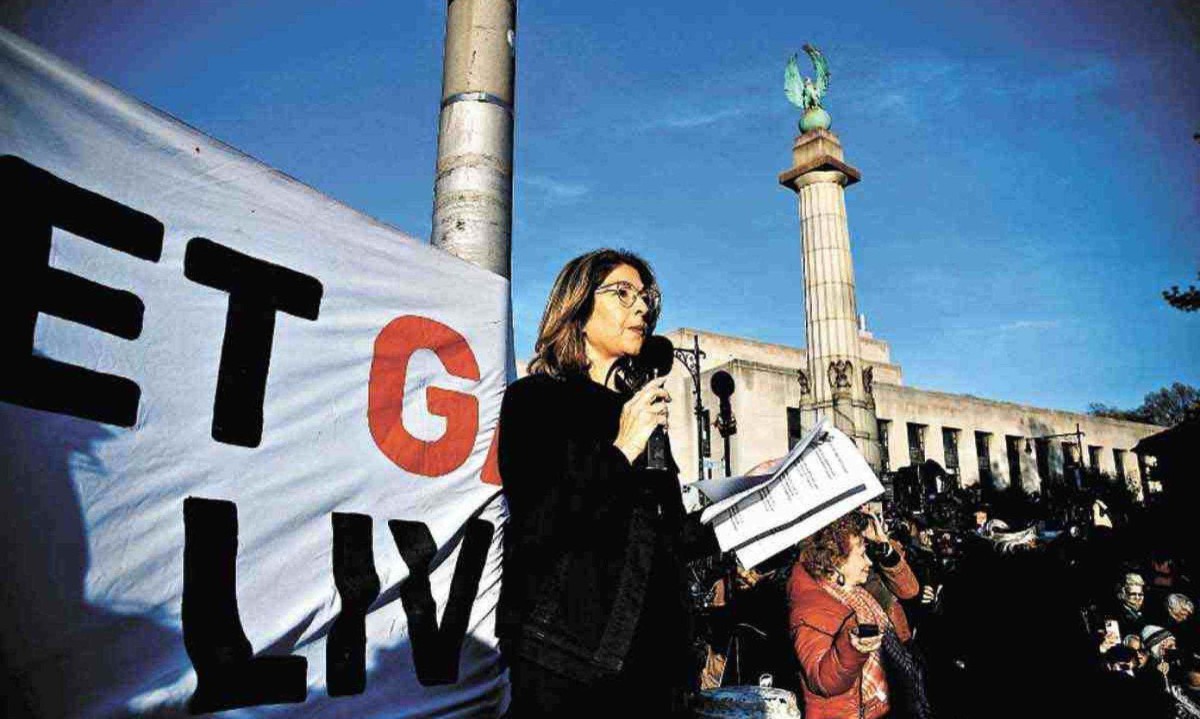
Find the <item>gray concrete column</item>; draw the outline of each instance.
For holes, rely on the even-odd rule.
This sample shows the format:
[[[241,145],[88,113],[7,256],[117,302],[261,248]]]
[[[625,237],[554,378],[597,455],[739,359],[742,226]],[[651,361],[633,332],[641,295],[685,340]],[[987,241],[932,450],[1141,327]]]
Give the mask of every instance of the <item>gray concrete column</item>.
[[[512,190],[516,0],[449,0],[444,51],[443,88],[440,117],[431,244],[507,278],[511,272]]]
[[[793,151],[793,168],[780,175],[779,182],[797,193],[801,235],[806,321],[806,345],[811,392],[803,406],[805,427],[821,416],[829,416],[835,425],[853,437],[872,466],[879,467],[878,433],[872,400],[865,387],[859,339],[854,275],[843,189],[861,179],[858,170],[844,163],[840,141],[828,130],[813,130],[797,138]]]

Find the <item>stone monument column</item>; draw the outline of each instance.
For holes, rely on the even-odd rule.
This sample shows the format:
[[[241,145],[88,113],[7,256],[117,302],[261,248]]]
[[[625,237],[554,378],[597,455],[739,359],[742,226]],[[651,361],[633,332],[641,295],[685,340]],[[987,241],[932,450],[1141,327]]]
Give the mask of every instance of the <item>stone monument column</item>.
[[[861,362],[854,275],[843,189],[861,180],[859,170],[845,163],[841,143],[831,131],[819,127],[800,134],[793,147],[793,167],[779,176],[779,183],[797,192],[801,233],[806,323],[807,376],[809,388],[801,406],[803,427],[812,427],[819,416],[828,416],[834,425],[852,437],[872,466],[879,469],[878,430],[874,411],[871,370]]]

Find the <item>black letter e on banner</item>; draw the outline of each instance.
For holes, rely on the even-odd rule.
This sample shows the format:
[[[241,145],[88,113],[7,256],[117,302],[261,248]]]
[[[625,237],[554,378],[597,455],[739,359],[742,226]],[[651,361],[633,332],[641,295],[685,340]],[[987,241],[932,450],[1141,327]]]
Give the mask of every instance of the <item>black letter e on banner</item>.
[[[316,278],[242,254],[203,238],[195,238],[189,241],[185,254],[184,273],[188,279],[203,285],[229,292],[229,302],[213,412],[212,437],[219,442],[246,447],[257,447],[261,441],[263,425],[263,406],[277,310],[315,322],[318,317],[323,288]]]
[[[65,181],[17,157],[0,156],[0,186],[4,187],[7,261],[0,279],[0,334],[4,336],[0,357],[7,368],[0,376],[0,400],[23,406],[128,427],[135,425],[140,393],[139,385],[128,379],[33,355],[34,334],[38,313],[43,312],[129,340],[140,337],[145,306],[135,294],[99,284],[50,266],[53,226],[105,246],[154,263],[161,257],[164,227],[157,219]]]

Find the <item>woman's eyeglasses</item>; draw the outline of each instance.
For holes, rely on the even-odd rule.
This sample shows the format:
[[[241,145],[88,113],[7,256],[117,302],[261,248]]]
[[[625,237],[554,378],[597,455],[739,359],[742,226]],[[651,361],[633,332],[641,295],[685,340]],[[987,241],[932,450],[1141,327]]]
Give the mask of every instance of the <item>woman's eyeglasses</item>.
[[[661,296],[655,288],[646,288],[639,290],[629,282],[619,281],[598,287],[594,294],[609,293],[615,294],[619,302],[626,308],[632,308],[636,302],[639,296],[646,305],[648,314],[654,314],[659,307]]]

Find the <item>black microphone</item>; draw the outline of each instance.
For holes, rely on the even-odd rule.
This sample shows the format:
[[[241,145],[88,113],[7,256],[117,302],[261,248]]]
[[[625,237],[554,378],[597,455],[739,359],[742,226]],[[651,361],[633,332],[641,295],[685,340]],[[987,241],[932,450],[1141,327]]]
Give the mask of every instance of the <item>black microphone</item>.
[[[713,374],[710,381],[710,387],[719,400],[718,429],[723,438],[737,433],[736,420],[733,416],[730,397],[735,391],[735,382],[732,376],[723,369]]]
[[[637,356],[637,364],[642,367],[647,374],[646,382],[669,374],[674,361],[674,346],[668,338],[658,335],[654,335],[645,339],[640,352]],[[668,471],[667,454],[667,436],[664,428],[660,424],[652,433],[648,440],[646,449],[647,459],[647,467],[652,470]]]
[[[716,425],[724,443],[724,460],[726,477],[731,476],[732,466],[730,436],[737,433],[737,424],[733,414],[730,398],[735,390],[735,382],[732,376],[723,369],[713,374],[710,381],[711,390],[719,397],[719,410]]]

